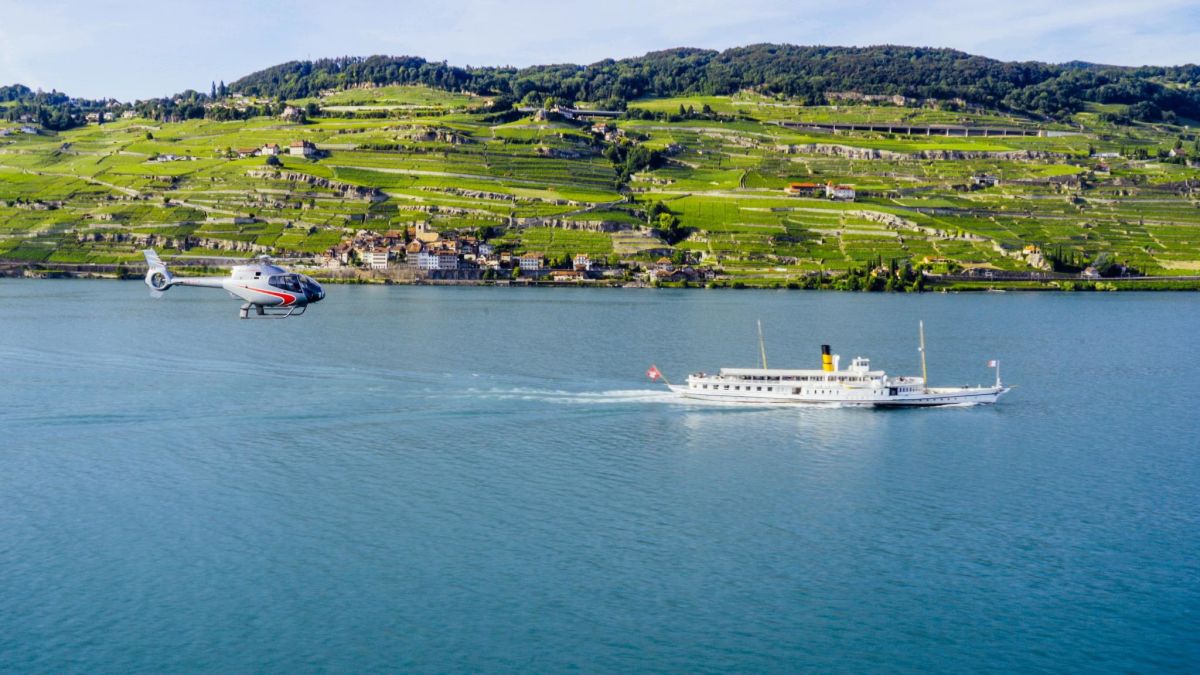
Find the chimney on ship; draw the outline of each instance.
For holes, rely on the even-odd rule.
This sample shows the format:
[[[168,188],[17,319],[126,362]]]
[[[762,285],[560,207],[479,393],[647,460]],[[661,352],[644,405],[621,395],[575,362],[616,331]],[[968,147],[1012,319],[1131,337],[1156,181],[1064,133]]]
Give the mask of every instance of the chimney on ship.
[[[822,369],[827,372],[834,372],[834,366],[832,358],[830,345],[821,345],[822,361]]]

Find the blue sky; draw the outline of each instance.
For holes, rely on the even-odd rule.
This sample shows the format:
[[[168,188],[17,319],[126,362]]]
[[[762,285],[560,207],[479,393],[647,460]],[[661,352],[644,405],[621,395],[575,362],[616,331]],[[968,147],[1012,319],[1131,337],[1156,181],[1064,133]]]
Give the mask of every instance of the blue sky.
[[[211,80],[231,81],[257,69],[288,60],[345,55],[406,54],[463,65],[524,65],[561,62],[586,63],[609,57],[620,58],[676,46],[719,48],[762,42],[847,45],[896,44],[951,47],[1000,59],[1061,62],[1076,59],[1125,65],[1200,63],[1200,4],[1195,0],[1023,0],[895,2],[880,0],[595,0],[587,2],[531,0],[437,0],[374,2],[363,0],[234,0],[137,2],[130,0],[0,0],[0,83],[17,82],[80,96],[132,99],[171,94],[189,88],[206,90]]]

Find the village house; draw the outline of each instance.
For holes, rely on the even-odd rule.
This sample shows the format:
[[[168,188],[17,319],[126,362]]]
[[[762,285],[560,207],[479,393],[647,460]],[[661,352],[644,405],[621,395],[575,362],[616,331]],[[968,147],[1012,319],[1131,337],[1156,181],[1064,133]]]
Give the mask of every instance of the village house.
[[[260,154],[264,156],[277,156],[281,153],[280,145],[272,143],[264,145],[261,149]]]
[[[1168,153],[1169,157],[1174,158],[1187,157],[1188,153],[1185,149],[1181,148],[1172,148]]]
[[[582,253],[575,255],[573,259],[573,269],[582,272],[588,272],[592,270],[593,264],[588,254]]]
[[[436,253],[424,250],[419,250],[415,258],[409,258],[414,261],[418,268],[423,271],[432,271],[437,269],[438,261]]]
[[[653,266],[652,271],[659,272],[672,272],[674,269],[674,265],[669,257],[660,257]]]
[[[459,269],[459,259],[457,253],[446,249],[440,249],[436,250],[429,249],[420,251],[417,256],[417,264],[418,268],[424,271],[450,271]]]
[[[351,244],[347,243],[340,243],[328,249],[327,253],[331,259],[331,263],[335,262],[339,265],[349,265],[354,254],[354,250]]]
[[[537,271],[543,269],[544,256],[540,253],[534,253],[530,252],[520,256],[519,263],[520,269],[524,271]]]
[[[37,128],[32,126],[23,126],[19,129],[21,133],[31,135],[37,135],[39,132]]]
[[[582,281],[585,277],[584,271],[572,269],[574,270],[551,270],[551,279],[556,282],[573,282]]]
[[[999,183],[999,179],[995,176],[987,174],[977,174],[970,177],[971,185],[980,188],[985,188],[994,187]]]
[[[1027,263],[1032,267],[1043,269],[1048,266],[1046,262],[1043,254],[1039,247],[1035,245],[1027,245],[1022,250],[1021,255],[1025,258]]]
[[[280,115],[281,119],[286,120],[284,121],[298,122],[303,120],[303,112],[298,108],[288,105]]]
[[[121,113],[121,119],[131,119],[136,118],[137,114],[135,110],[127,110]]]
[[[677,269],[667,270],[652,269],[648,275],[649,281],[654,282],[693,282],[701,280],[710,280],[716,276],[712,269],[699,270],[685,266]]]
[[[251,148],[239,148],[235,151],[239,159],[240,158],[246,158],[251,157],[258,156],[259,150],[256,146]]]
[[[818,196],[825,188],[817,183],[808,182],[792,182],[785,189],[785,193],[792,196]]]
[[[380,249],[371,249],[363,252],[360,259],[366,268],[378,270],[387,270],[390,256],[390,251],[384,247]]]
[[[612,142],[616,141],[625,135],[623,131],[619,129],[616,125],[608,122],[601,122],[591,126],[591,132],[602,137],[605,141]]]
[[[854,201],[856,197],[855,187],[847,184],[836,184],[828,183],[826,186],[826,196],[831,199],[836,200]]]
[[[307,158],[313,158],[317,153],[317,147],[309,141],[305,140],[291,141],[289,148],[289,154],[293,156],[301,156]]]
[[[102,115],[99,113],[93,112],[85,114],[85,118],[88,123],[99,123],[102,119]]]
[[[490,257],[494,255],[494,246],[485,242],[480,242],[476,248],[477,256],[482,257]]]

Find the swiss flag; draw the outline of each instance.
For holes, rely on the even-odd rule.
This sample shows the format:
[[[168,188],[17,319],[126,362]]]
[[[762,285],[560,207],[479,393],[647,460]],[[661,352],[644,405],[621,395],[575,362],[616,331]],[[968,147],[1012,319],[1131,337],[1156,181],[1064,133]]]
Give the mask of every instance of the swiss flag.
[[[658,380],[662,375],[656,366],[652,365],[646,372],[647,377],[653,380]]]
[[[996,360],[989,360],[987,366],[991,368],[996,368],[998,365],[998,361]]]

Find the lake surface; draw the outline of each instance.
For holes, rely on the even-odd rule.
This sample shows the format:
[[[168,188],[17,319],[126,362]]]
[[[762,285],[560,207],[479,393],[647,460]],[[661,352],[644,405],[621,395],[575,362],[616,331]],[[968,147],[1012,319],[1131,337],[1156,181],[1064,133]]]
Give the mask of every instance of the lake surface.
[[[804,292],[335,287],[304,317],[282,321],[238,321],[237,302],[218,292],[183,288],[152,301],[141,283],[9,280],[0,288],[0,670],[44,672],[556,671],[1192,671],[1200,664],[1200,294],[1000,294],[895,296]],[[772,367],[818,367],[821,342],[848,359],[862,354],[893,374],[918,374],[917,319],[926,323],[930,378],[936,384],[989,383],[988,358],[1001,359],[1005,381],[1020,385],[996,406],[923,410],[735,407],[677,403],[643,376],[654,362],[674,381],[693,371],[756,363],[759,317]]]

